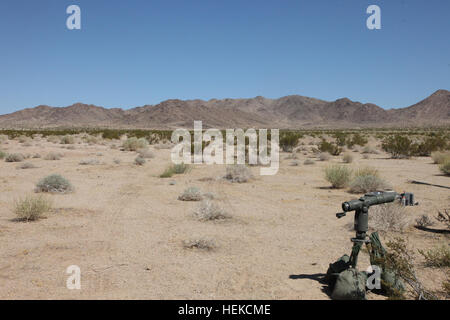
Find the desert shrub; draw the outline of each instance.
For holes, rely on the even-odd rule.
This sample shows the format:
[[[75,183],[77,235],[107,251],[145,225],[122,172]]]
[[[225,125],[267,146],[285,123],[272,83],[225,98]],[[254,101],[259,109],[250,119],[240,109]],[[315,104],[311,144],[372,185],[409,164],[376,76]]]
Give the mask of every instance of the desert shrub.
[[[369,159],[370,158],[369,154],[363,154],[363,159]]]
[[[425,289],[417,277],[413,263],[414,259],[414,255],[412,251],[407,248],[406,241],[401,238],[396,238],[386,243],[387,251],[384,257],[376,259],[376,264],[380,266],[382,270],[388,270],[408,284],[414,292],[417,299],[435,299],[436,297]],[[382,279],[381,282],[386,288],[390,297],[394,299],[405,299],[404,292],[390,286],[390,284]]]
[[[51,201],[40,195],[36,196],[27,196],[24,198],[16,201],[14,205],[14,212],[18,218],[18,219],[26,221],[33,221],[38,219],[42,217],[44,213],[48,212],[51,209],[52,205]]]
[[[420,156],[429,156],[432,152],[440,150],[445,150],[447,147],[447,141],[444,137],[440,136],[433,136],[431,137],[427,137],[423,142],[415,144],[414,146],[415,150],[414,149],[414,154]]]
[[[383,204],[371,207],[369,217],[369,226],[373,229],[377,231],[388,232],[401,232],[407,227],[409,223],[409,219],[406,211],[404,207],[399,204],[395,203],[390,203],[386,204]]]
[[[0,159],[4,159],[7,155],[7,153],[3,151],[0,150]]]
[[[442,211],[444,212],[438,211],[438,215],[435,219],[442,223],[448,226],[447,227],[449,230],[450,228],[450,215],[447,210]]]
[[[35,168],[37,167],[33,164],[28,162],[24,162],[26,163],[23,163],[17,166],[17,169],[28,169]]]
[[[227,166],[226,170],[225,179],[226,179],[232,182],[243,183],[247,182],[249,180],[253,177],[251,172],[249,168],[243,164],[234,164],[236,165],[231,165]]]
[[[422,228],[426,228],[433,225],[434,223],[429,217],[428,215],[424,214],[415,220],[416,222],[416,226]]]
[[[84,135],[82,139],[87,143],[91,145],[93,144],[97,144],[99,142],[99,138],[95,136],[89,135]]]
[[[199,205],[194,212],[194,216],[197,220],[202,221],[206,221],[217,220],[228,219],[232,217],[221,208],[209,199],[204,199]]]
[[[427,251],[422,250],[418,250],[421,255],[425,258],[425,265],[429,267],[436,267],[440,268],[445,267],[450,267],[450,248],[448,244],[443,245]]]
[[[450,159],[446,159],[443,163],[439,165],[439,167],[440,171],[446,175],[450,175]]]
[[[59,137],[54,135],[51,135],[47,137],[47,141],[51,143],[58,143],[60,141]]]
[[[339,155],[342,151],[342,149],[336,145],[332,143],[325,141],[327,140],[322,140],[322,141],[319,145],[319,147],[318,147],[321,152],[327,152],[335,156]]]
[[[327,167],[325,170],[325,177],[328,182],[330,182],[333,188],[342,188],[347,186],[350,180],[352,173],[351,169],[345,166],[337,165],[332,165],[334,166]]]
[[[74,137],[69,135],[66,135],[62,137],[60,141],[61,144],[73,144],[75,143],[75,139]]]
[[[148,142],[145,138],[141,138],[131,137],[124,141],[122,146],[124,150],[129,151],[137,151],[138,149],[142,149],[147,147],[148,146]]]
[[[96,159],[84,159],[79,162],[79,165],[97,165],[101,163]]]
[[[39,153],[35,153],[32,157],[33,158],[41,158],[41,155]]]
[[[184,240],[183,243],[183,247],[186,249],[195,249],[209,251],[213,250],[217,247],[214,241],[210,239],[191,239],[189,240]]]
[[[188,187],[178,198],[178,200],[185,201],[199,201],[203,199],[203,197],[201,191],[196,187]]]
[[[355,193],[365,193],[375,191],[381,191],[390,188],[389,184],[379,177],[372,175],[356,175],[350,183],[350,192]]]
[[[365,167],[358,168],[354,173],[355,177],[360,176],[367,176],[369,175],[379,177],[379,173],[377,169],[369,166],[365,166]]]
[[[412,141],[408,137],[399,135],[393,135],[395,136],[390,136],[384,139],[382,143],[382,149],[390,154],[392,158],[408,158],[414,154],[414,147]]]
[[[292,161],[288,164],[291,166],[298,166],[299,165],[299,161],[295,160],[293,161]]]
[[[172,176],[175,174],[182,174],[188,172],[190,168],[189,165],[182,163],[180,164],[176,164],[172,165],[165,170],[160,176],[162,178],[167,178]]]
[[[354,162],[353,161],[353,155],[350,153],[345,153],[343,157],[343,162],[348,163]]]
[[[53,174],[41,179],[36,185],[35,192],[39,192],[60,193],[66,193],[71,192],[73,191],[73,187],[69,181],[60,175],[58,174]]]
[[[321,161],[326,161],[330,160],[331,156],[328,152],[322,152],[321,154],[320,152],[319,159]]]
[[[154,153],[150,150],[146,149],[142,149],[138,150],[138,152],[139,156],[143,158],[150,159],[155,157]]]
[[[48,153],[44,158],[46,160],[60,160],[62,156],[60,153],[52,152]]]
[[[145,164],[146,162],[146,161],[143,157],[139,156],[137,156],[134,161],[135,164],[141,166]]]
[[[116,158],[114,158],[113,161],[115,164],[120,164],[121,162],[121,160]]]
[[[19,153],[12,153],[14,154],[9,154],[5,157],[5,161],[8,162],[20,162],[24,160],[24,158],[23,154]]]
[[[354,145],[356,145],[363,146],[367,144],[368,140],[360,134],[359,133],[355,133],[352,138],[350,142],[346,144],[350,147]]]
[[[445,162],[446,160],[450,160],[450,153],[446,152],[440,152],[436,151],[438,152],[433,152],[432,151],[431,156],[435,164],[441,164]]]
[[[311,159],[307,159],[304,161],[304,165],[311,165],[315,164],[315,161]]]
[[[285,152],[290,152],[297,146],[299,138],[301,138],[301,134],[300,134],[293,132],[286,132],[282,133],[280,138],[279,141],[279,145],[281,149]]]

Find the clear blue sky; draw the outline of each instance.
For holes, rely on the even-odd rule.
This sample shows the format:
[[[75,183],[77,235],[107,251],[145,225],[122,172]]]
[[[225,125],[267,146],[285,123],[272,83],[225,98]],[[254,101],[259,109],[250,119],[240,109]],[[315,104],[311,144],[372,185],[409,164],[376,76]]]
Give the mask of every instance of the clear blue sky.
[[[50,0],[1,0],[0,5],[0,114],[42,104],[64,107],[79,101],[103,106],[128,108],[148,104],[155,104],[170,98],[189,99],[232,98],[261,96],[277,98],[291,93],[331,100],[344,97],[363,102],[371,102],[386,108],[409,106],[439,89],[450,89],[450,0],[331,0],[327,1],[253,0],[89,0],[82,1]],[[366,29],[366,9],[371,3],[381,6],[382,30]],[[81,7],[82,30],[66,29],[66,8],[73,3]]]

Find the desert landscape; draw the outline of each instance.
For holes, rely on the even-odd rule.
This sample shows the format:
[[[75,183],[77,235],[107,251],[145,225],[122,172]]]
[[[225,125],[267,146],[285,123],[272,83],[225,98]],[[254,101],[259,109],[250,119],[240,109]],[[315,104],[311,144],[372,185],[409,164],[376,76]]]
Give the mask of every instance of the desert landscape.
[[[449,176],[449,129],[445,128],[285,131],[280,134],[280,168],[275,176],[259,176],[259,166],[192,165],[174,167],[170,158],[170,134],[142,130],[118,131],[115,138],[110,130],[68,132],[38,129],[30,130],[3,130],[1,137],[0,192],[0,299],[329,299],[329,292],[323,278],[330,264],[345,253],[350,255],[353,235],[353,214],[338,220],[334,214],[341,211],[341,202],[360,197],[368,188],[413,192],[418,205],[405,207],[397,205],[370,209],[370,231],[378,231],[383,245],[398,238],[405,240],[407,248],[413,253],[412,263],[418,280],[434,298],[449,299],[449,237],[448,220],[435,218],[450,211]],[[70,290],[66,287],[67,267],[78,265],[81,271],[81,290]],[[370,265],[368,251],[361,251],[358,267],[363,271]],[[374,185],[359,184],[357,179],[368,175],[377,180]],[[336,168],[347,174],[341,182],[330,176]],[[404,298],[413,299],[418,295],[409,286]],[[388,299],[386,295],[368,293],[368,299]],[[411,144],[404,148],[400,137],[406,137]],[[417,184],[410,181],[421,181],[429,184]]]

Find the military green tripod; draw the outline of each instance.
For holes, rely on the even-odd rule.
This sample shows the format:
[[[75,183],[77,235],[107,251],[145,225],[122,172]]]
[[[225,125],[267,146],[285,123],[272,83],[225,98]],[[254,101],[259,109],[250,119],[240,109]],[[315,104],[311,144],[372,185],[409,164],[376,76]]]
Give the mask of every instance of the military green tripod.
[[[371,241],[367,239],[368,223],[368,211],[370,206],[393,202],[397,197],[397,193],[393,192],[372,192],[366,194],[359,199],[349,201],[342,203],[342,208],[344,212],[335,214],[338,219],[346,216],[346,212],[355,211],[354,224],[354,228],[356,232],[356,237],[350,239],[353,243],[352,252],[350,257],[349,264],[354,268],[356,268],[358,256],[363,243],[369,246]]]

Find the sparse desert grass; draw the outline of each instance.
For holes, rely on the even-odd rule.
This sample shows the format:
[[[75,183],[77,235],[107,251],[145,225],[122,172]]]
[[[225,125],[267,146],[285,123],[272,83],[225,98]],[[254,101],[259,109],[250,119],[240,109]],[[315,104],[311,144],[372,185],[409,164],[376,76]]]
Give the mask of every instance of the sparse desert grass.
[[[450,248],[448,244],[443,244],[443,245],[427,251],[426,252],[423,250],[419,250],[419,252],[425,259],[425,265],[429,267],[435,267],[439,268],[446,267],[450,267]]]
[[[311,159],[307,159],[304,161],[304,165],[314,165],[315,163],[315,161]]]
[[[244,183],[250,180],[253,176],[250,169],[248,167],[243,164],[235,164],[233,165],[228,165],[226,169],[226,173],[224,178],[232,182],[243,183]]]
[[[4,159],[7,155],[7,153],[3,151],[0,151],[0,159]]]
[[[37,167],[33,164],[28,162],[24,162],[26,163],[23,163],[17,166],[16,168],[19,169],[30,169],[35,168]]]
[[[215,241],[211,239],[192,239],[188,240],[184,240],[182,244],[184,249],[194,249],[208,251],[214,250],[217,247]]]
[[[178,200],[185,201],[199,201],[203,199],[202,193],[201,192],[199,188],[195,187],[190,187],[186,189],[185,189],[183,193],[180,196],[179,194]]]
[[[443,164],[447,159],[447,161],[450,160],[450,153],[446,152],[440,152],[439,151],[431,153],[431,156],[435,164]]]
[[[353,156],[352,154],[347,152],[347,154],[346,152],[343,156],[343,162],[345,163],[349,163],[353,162]]]
[[[229,219],[232,217],[221,208],[212,201],[208,199],[204,199],[195,210],[194,212],[194,216],[197,220],[202,221],[207,221],[218,220]]]
[[[440,171],[446,175],[450,175],[450,159],[446,159],[443,163],[439,165],[439,167]]]
[[[346,166],[340,165],[334,165],[327,167],[325,170],[325,177],[328,182],[330,182],[332,187],[337,189],[346,187],[348,184],[351,178],[352,172],[352,170]]]
[[[79,165],[98,165],[101,163],[96,159],[84,159],[79,162]]]
[[[35,153],[32,157],[33,158],[41,158],[41,155],[39,153]]]
[[[14,208],[13,210],[17,217],[19,219],[23,221],[32,221],[37,220],[41,217],[52,208],[52,202],[46,198],[41,195],[33,196],[29,195],[22,199],[15,201]]]
[[[168,167],[160,176],[162,178],[166,178],[171,177],[175,174],[182,174],[188,172],[190,168],[189,165],[182,163],[180,164],[175,164]]]
[[[145,158],[141,157],[142,156],[137,156],[134,161],[135,164],[139,166],[141,166],[145,164],[146,162]]]
[[[67,179],[62,176],[58,174],[53,174],[41,179],[36,185],[35,192],[61,193],[68,193],[73,191],[74,189],[72,185]]]
[[[20,162],[24,160],[24,155],[20,153],[11,153],[13,154],[9,154],[5,157],[5,161],[8,162]]]
[[[113,163],[118,164],[122,163],[121,162],[121,160],[117,158],[114,158],[113,161]]]
[[[431,226],[434,224],[433,220],[430,219],[428,215],[424,214],[415,220],[416,221],[416,225],[417,227],[426,228]]]
[[[408,214],[403,206],[396,203],[388,203],[390,204],[385,204],[374,206],[370,208],[369,221],[369,226],[373,229],[377,231],[388,232],[400,232],[404,231],[409,224],[409,219]]]
[[[74,144],[75,142],[75,138],[72,136],[70,135],[66,135],[62,137],[60,141],[61,144]]]
[[[46,160],[60,160],[62,156],[62,154],[61,153],[51,152],[47,154],[44,158]]]
[[[138,149],[142,149],[147,147],[148,146],[148,142],[145,138],[141,138],[131,137],[124,141],[122,147],[125,151],[137,151]]]
[[[326,161],[330,160],[331,156],[328,152],[322,152],[321,154],[320,152],[319,159],[321,161]]]

